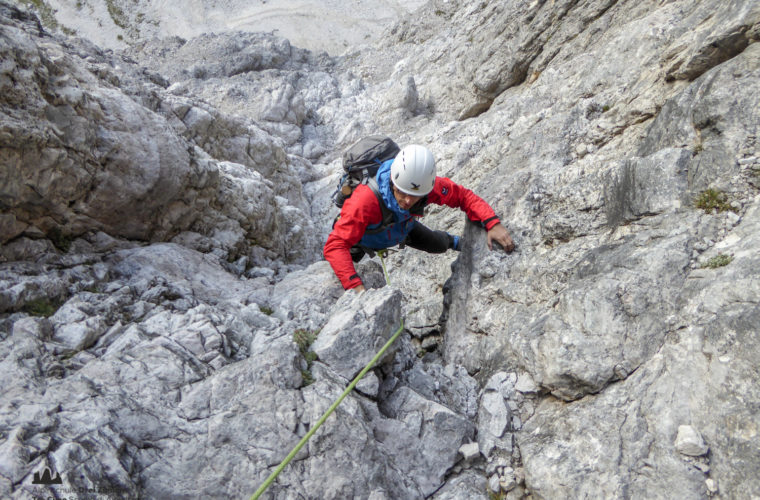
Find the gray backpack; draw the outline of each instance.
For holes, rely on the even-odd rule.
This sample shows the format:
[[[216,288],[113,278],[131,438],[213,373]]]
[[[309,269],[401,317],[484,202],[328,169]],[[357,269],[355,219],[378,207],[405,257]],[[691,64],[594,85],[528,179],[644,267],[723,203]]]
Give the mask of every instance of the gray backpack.
[[[351,146],[344,152],[342,161],[344,172],[337,189],[332,196],[335,206],[342,207],[345,201],[359,184],[369,184],[377,196],[377,187],[373,185],[375,176],[380,165],[384,162],[394,158],[400,151],[399,147],[391,138],[381,135],[373,135],[362,138]]]

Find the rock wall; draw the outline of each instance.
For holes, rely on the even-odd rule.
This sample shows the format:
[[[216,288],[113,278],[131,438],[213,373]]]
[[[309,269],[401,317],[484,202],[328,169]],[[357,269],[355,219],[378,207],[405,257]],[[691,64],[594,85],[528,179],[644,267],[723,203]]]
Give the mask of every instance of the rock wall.
[[[757,436],[760,229],[760,6],[751,0],[484,2],[434,0],[389,28],[378,44],[337,58],[313,54],[269,33],[228,33],[142,42],[117,53],[43,27],[33,15],[0,0],[0,385],[0,495],[17,499],[66,494],[64,488],[89,488],[120,497],[243,497],[251,495],[404,319],[405,331],[389,353],[325,423],[265,494],[269,498],[670,498],[751,498],[759,495]],[[387,287],[377,259],[365,259],[357,268],[370,290],[345,293],[319,252],[336,212],[328,200],[340,174],[340,151],[363,134],[390,133],[399,143],[424,143],[434,151],[440,173],[468,186],[492,204],[518,244],[516,252],[488,251],[483,231],[456,210],[430,206],[424,223],[464,236],[462,252],[432,256],[404,248],[386,259],[393,286]],[[34,484],[45,468],[61,475],[62,485]]]
[[[4,7],[10,22],[4,30],[3,45],[4,74],[3,81],[2,203],[3,209],[0,240],[5,243],[25,237],[46,237],[60,247],[67,247],[71,240],[90,231],[101,231],[116,237],[142,241],[191,240],[200,248],[214,247],[217,254],[232,260],[249,257],[253,241],[263,252],[259,264],[277,260],[309,262],[317,258],[319,246],[300,191],[301,182],[281,144],[249,120],[224,116],[199,100],[159,96],[169,83],[162,77],[137,66],[127,57],[105,53],[77,39],[67,46],[56,43],[27,18]],[[13,16],[28,21],[21,25]]]

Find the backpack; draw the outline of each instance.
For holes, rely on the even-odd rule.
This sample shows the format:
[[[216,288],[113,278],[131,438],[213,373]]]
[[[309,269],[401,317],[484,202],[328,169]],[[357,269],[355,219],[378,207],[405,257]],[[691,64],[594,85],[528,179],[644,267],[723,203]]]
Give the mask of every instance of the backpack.
[[[344,174],[341,178],[338,186],[332,197],[333,202],[338,208],[342,207],[346,199],[350,197],[356,187],[361,184],[367,184],[373,192],[378,200],[382,214],[382,222],[378,228],[367,230],[365,234],[374,234],[382,231],[394,222],[393,212],[386,206],[374,177],[382,163],[395,157],[400,151],[399,147],[391,138],[380,135],[373,135],[362,138],[351,146],[344,152],[342,160]],[[334,221],[333,226],[340,216],[339,214]]]
[[[373,135],[362,138],[351,146],[344,152],[342,160],[344,174],[341,178],[338,187],[332,196],[333,202],[338,208],[342,207],[346,199],[351,196],[354,189],[361,184],[368,184],[381,202],[381,208],[385,207],[375,185],[373,186],[376,173],[382,163],[395,157],[400,151],[399,147],[391,138],[381,135]]]

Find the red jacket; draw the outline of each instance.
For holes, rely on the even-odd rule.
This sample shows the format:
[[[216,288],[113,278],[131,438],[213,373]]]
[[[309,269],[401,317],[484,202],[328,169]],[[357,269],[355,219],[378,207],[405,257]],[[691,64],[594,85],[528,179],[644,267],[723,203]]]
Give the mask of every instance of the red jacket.
[[[329,262],[345,289],[355,288],[363,283],[356,272],[349,250],[361,240],[367,227],[372,224],[379,224],[382,220],[382,212],[376,196],[367,185],[359,185],[343,205],[340,216],[328,238],[323,251],[325,259]],[[481,198],[468,189],[444,177],[436,177],[434,188],[428,195],[426,202],[462,209],[472,221],[483,223],[488,231],[499,222],[492,208]]]

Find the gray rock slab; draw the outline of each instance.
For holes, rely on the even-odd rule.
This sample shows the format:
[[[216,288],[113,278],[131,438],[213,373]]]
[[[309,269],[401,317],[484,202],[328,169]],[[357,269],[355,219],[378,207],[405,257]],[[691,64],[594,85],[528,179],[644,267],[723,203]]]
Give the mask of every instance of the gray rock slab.
[[[401,294],[397,289],[387,288],[369,290],[361,294],[352,293],[343,295],[331,312],[330,319],[321,330],[312,348],[320,360],[342,376],[350,380],[375,356],[401,325],[400,309],[401,305]],[[396,348],[393,344],[377,363],[381,364],[392,358]]]

